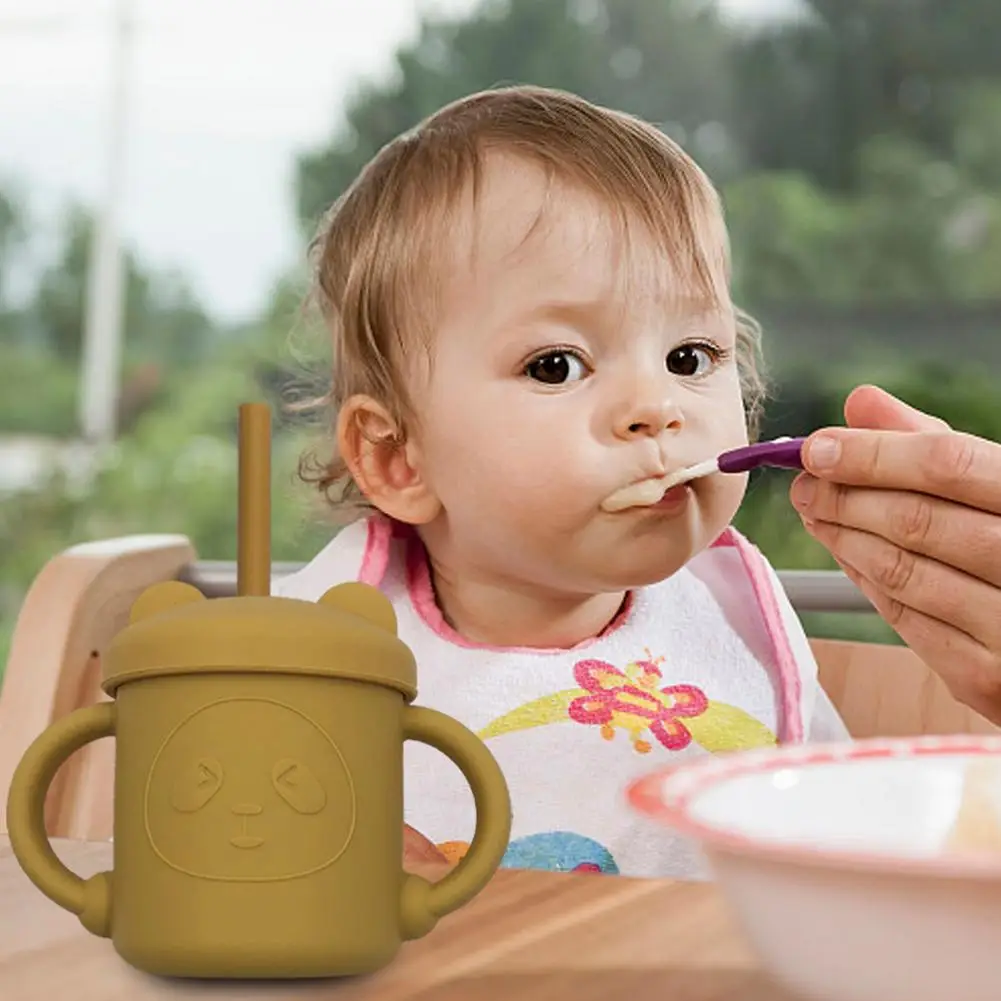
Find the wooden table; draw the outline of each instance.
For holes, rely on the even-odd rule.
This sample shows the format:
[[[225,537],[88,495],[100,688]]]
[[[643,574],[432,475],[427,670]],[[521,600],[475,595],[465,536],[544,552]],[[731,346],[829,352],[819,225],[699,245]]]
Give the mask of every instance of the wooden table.
[[[163,999],[209,999],[255,1001],[609,1001],[619,998],[682,1001],[793,1001],[763,974],[732,921],[717,888],[708,884],[633,880],[599,875],[501,871],[486,891],[455,915],[445,918],[425,939],[405,944],[396,961],[376,976],[352,981],[241,983],[165,981],[139,973],[120,960],[109,941],[89,935],[74,917],[47,900],[20,871],[6,838],[0,835],[0,999],[6,1001],[159,1001]],[[111,867],[111,844],[56,841],[56,854],[83,877]]]

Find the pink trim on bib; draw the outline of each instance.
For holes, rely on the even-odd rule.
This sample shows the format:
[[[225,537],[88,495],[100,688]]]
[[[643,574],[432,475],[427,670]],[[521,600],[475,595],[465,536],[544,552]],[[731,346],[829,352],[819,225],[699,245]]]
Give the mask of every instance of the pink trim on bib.
[[[387,518],[379,516],[373,516],[368,520],[366,544],[358,577],[359,581],[374,587],[380,587],[385,577],[388,567],[392,542],[396,531],[394,522]]]
[[[373,516],[368,520],[366,544],[358,579],[371,586],[381,587],[388,568],[392,545],[395,540],[401,540],[405,543],[407,588],[411,603],[424,624],[443,640],[459,647],[497,652],[515,652],[541,654],[555,654],[567,652],[562,648],[502,647],[476,643],[463,637],[446,622],[435,598],[426,552],[417,534],[410,527],[381,516]],[[606,637],[626,622],[633,607],[633,595],[629,593],[617,615],[598,636],[589,638],[568,649],[581,650]]]
[[[767,566],[759,550],[735,529],[730,526],[710,547],[731,547],[737,550],[750,580],[775,655],[781,698],[782,721],[780,739],[781,743],[801,743],[804,739],[804,728],[802,716],[802,689],[799,665],[791,646]]]
[[[467,639],[456,631],[445,621],[434,594],[426,552],[415,534],[408,532],[407,545],[406,570],[408,593],[413,606],[425,625],[445,641],[461,648],[512,653],[528,653],[540,655],[564,653],[568,650],[581,650],[606,637],[619,628],[627,621],[633,607],[633,593],[628,593],[619,611],[610,623],[596,636],[588,638],[571,647],[563,648],[521,647],[513,646],[505,647],[478,643]]]
[[[464,638],[446,622],[435,598],[425,548],[412,528],[381,516],[372,516],[368,522],[366,543],[358,579],[371,586],[381,587],[387,571],[394,540],[402,540],[406,547],[406,580],[409,597],[416,612],[427,627],[444,640],[458,647],[499,652],[522,652],[542,655],[564,653],[562,648],[501,647],[477,643]],[[805,738],[801,709],[801,681],[798,663],[791,647],[766,564],[758,549],[733,528],[728,528],[709,547],[735,548],[740,556],[756,597],[775,656],[780,690],[781,713],[780,742],[799,743]],[[568,649],[582,650],[620,628],[628,619],[633,607],[633,596],[630,591],[614,620],[597,636],[589,638]]]

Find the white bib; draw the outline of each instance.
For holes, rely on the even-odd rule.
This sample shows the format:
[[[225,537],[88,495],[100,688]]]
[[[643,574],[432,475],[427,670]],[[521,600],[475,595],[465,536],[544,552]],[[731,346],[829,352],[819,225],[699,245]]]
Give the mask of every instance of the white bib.
[[[505,774],[513,806],[512,840],[503,864],[514,867],[597,871],[637,876],[697,877],[704,871],[693,846],[630,810],[624,790],[635,778],[688,757],[804,740],[847,739],[847,732],[817,681],[817,668],[805,635],[772,569],[758,550],[732,529],[666,581],[633,592],[619,616],[601,635],[570,649],[492,648],[469,643],[447,626],[434,600],[425,552],[414,532],[378,516],[346,527],[307,567],[273,584],[273,594],[314,601],[333,584],[358,579],[379,587],[395,606],[400,638],[414,651],[418,666],[418,702],[454,717],[484,740]],[[474,828],[473,798],[456,766],[429,747],[409,741],[404,749],[406,821],[455,859],[465,853]]]

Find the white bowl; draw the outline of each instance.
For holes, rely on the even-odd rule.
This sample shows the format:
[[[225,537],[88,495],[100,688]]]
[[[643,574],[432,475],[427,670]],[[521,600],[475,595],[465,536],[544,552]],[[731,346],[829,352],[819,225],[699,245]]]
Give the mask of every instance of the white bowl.
[[[748,940],[771,975],[786,987],[813,1001],[999,1001],[1001,997],[1001,737],[963,737],[858,741],[853,744],[798,746],[703,759],[646,776],[629,789],[632,806],[699,843]]]

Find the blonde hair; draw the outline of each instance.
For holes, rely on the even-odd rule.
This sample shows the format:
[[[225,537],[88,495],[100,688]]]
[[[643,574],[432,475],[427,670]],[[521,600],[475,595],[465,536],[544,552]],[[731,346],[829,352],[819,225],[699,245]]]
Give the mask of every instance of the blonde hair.
[[[436,288],[450,227],[471,190],[475,203],[487,152],[496,150],[528,158],[552,176],[585,187],[618,213],[624,225],[628,215],[638,219],[662,245],[670,264],[689,271],[700,290],[718,300],[717,275],[729,280],[729,248],[718,195],[706,175],[682,149],[659,130],[630,115],[598,107],[573,94],[544,88],[521,86],[481,92],[448,105],[383,148],[330,209],[309,249],[314,274],[312,296],[332,337],[332,379],[327,393],[307,404],[331,415],[331,425],[344,402],[355,393],[369,395],[388,409],[402,440],[417,421],[404,377],[405,363],[422,341],[426,346],[435,321]],[[316,486],[345,521],[371,509],[335,448],[332,457],[303,456],[299,477]],[[736,357],[750,434],[755,434],[765,391],[760,365],[760,329],[750,317],[738,310]]]

